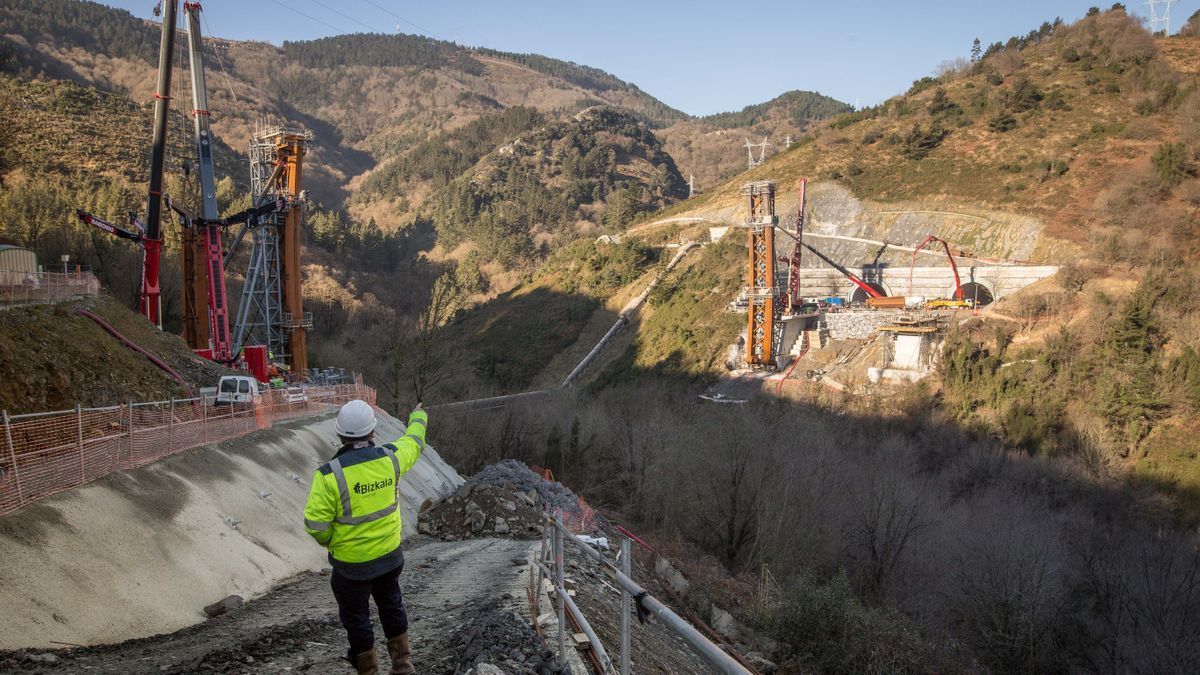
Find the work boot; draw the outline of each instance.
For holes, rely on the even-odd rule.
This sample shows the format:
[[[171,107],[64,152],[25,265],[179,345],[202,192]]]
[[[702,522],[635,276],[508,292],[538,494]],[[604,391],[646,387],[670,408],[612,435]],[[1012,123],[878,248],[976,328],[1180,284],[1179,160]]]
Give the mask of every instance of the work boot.
[[[406,632],[386,640],[387,648],[392,661],[390,675],[413,675],[415,670],[411,662],[411,651],[408,633]]]
[[[358,675],[377,675],[379,671],[379,664],[377,655],[374,649],[356,655],[355,664]]]

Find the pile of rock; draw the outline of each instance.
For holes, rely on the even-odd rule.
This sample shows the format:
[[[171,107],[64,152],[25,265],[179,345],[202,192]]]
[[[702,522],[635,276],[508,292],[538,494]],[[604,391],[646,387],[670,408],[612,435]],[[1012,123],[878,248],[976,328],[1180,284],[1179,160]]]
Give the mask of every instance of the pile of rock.
[[[472,537],[497,536],[525,539],[537,539],[541,537],[543,522],[537,492],[518,492],[495,486],[466,483],[456,492],[430,505],[419,514],[418,531],[450,541]]]
[[[510,459],[486,467],[468,480],[454,493],[436,502],[427,502],[420,510],[418,532],[451,541],[465,538],[498,536],[522,539],[536,539],[541,538],[544,514],[557,509],[573,514],[580,514],[581,510],[579,498],[561,483],[548,480],[532,471],[523,463]]]
[[[548,480],[530,470],[526,464],[514,459],[508,459],[486,467],[466,481],[468,485],[489,485],[525,493],[536,492],[536,502],[546,510],[558,508],[577,514],[580,509],[578,497],[568,488],[558,482]]]
[[[443,652],[443,662],[427,664],[433,672],[470,673],[474,675],[493,675],[497,673],[534,673],[540,675],[554,675],[565,672],[556,666],[554,654],[543,647],[529,622],[512,610],[501,607],[498,600],[493,599],[473,607],[460,630],[456,631]]]

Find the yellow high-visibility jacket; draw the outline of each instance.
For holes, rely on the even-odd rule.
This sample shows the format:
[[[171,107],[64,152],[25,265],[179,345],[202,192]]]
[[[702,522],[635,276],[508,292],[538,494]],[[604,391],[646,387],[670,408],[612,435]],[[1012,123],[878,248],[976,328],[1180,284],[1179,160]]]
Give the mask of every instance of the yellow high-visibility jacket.
[[[424,446],[428,416],[424,410],[415,410],[410,415],[404,436],[380,447],[343,447],[331,461],[318,467],[314,474],[304,515],[306,530],[320,544],[328,549],[330,562],[337,568],[351,569],[372,567],[363,565],[394,555],[399,565],[402,521],[399,506],[399,480],[416,462]],[[391,569],[373,571],[380,573]]]

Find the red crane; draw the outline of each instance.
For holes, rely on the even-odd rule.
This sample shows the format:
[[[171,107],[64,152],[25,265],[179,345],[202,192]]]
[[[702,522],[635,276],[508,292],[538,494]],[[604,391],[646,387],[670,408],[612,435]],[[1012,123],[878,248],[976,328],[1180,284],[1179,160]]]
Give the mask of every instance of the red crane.
[[[792,233],[785,228],[779,228],[781,232],[792,238],[796,243],[791,259],[781,259],[781,262],[789,262],[789,290],[788,302],[794,306],[798,304],[799,284],[798,275],[801,258],[801,247],[807,249],[824,262],[834,268],[842,274],[871,298],[881,298],[886,296],[841,265],[807,243],[803,241],[804,212],[806,201],[806,187],[807,179],[802,179],[801,184],[800,204],[795,221],[796,232]]]
[[[945,240],[933,235],[930,235],[913,250],[910,263],[909,285],[908,294],[911,297],[913,293],[913,284],[912,277],[916,254],[929,244],[935,242],[942,244],[952,269],[955,281],[955,301],[964,302],[964,295],[957,267],[952,253],[948,244]]]
[[[81,210],[77,210],[77,215],[83,223],[137,243],[144,249],[139,311],[158,327],[162,328],[159,273],[162,238],[160,229],[163,171],[165,159],[168,108],[171,97],[171,81],[175,36],[177,0],[170,0],[161,4],[163,15],[160,46],[158,78],[155,100],[155,111],[148,195],[147,216],[144,227],[134,214],[130,213],[130,222],[134,230],[127,230]]]

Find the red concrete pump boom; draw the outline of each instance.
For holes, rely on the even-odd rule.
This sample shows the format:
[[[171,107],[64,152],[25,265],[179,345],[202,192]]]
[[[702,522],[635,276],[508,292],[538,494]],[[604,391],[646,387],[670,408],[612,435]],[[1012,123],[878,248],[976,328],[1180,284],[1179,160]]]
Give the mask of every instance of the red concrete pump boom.
[[[915,255],[927,245],[933,242],[938,242],[943,246],[953,272],[955,283],[955,300],[964,301],[964,295],[957,267],[953,255],[947,242],[940,238],[930,234],[924,241],[913,250],[910,263],[909,286],[908,293],[911,297],[913,293],[913,284],[912,277],[915,264]]]
[[[799,245],[811,252],[824,262],[833,267],[870,297],[873,298],[881,298],[886,296],[841,265],[830,258],[806,242],[804,242],[794,233],[784,228],[779,228],[779,230],[799,243]]]
[[[803,237],[804,220],[805,216],[807,178],[801,178],[799,203],[795,221],[795,232],[797,237],[789,263],[788,274],[788,292],[787,303],[789,312],[794,312],[802,303],[799,294],[799,272],[802,260],[802,248],[800,244]]]

